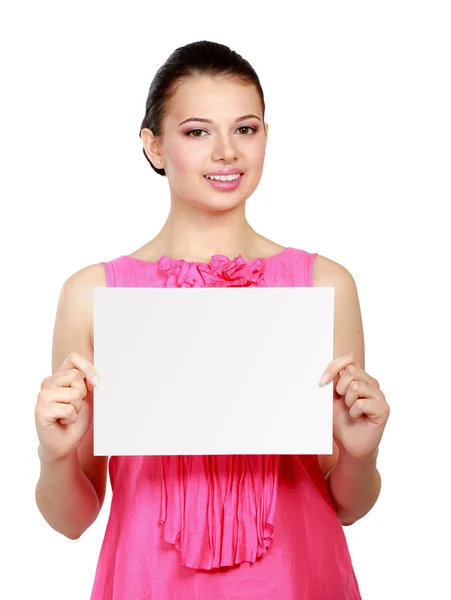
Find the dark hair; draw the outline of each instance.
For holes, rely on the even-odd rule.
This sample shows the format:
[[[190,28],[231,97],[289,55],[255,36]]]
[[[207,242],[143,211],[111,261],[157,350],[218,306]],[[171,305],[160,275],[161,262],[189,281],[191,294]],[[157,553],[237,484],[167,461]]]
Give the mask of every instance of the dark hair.
[[[162,135],[162,122],[165,116],[168,105],[180,84],[189,77],[202,75],[209,76],[222,76],[237,80],[245,84],[254,84],[260,96],[264,118],[265,109],[264,94],[258,77],[252,66],[237,53],[225,45],[205,40],[192,43],[176,49],[159,69],[155,75],[150,87],[146,103],[146,110],[139,134],[141,138],[141,131],[144,127],[151,130],[156,138]],[[156,169],[147,156],[143,147],[143,154],[155,172],[163,176],[165,175],[165,169]]]

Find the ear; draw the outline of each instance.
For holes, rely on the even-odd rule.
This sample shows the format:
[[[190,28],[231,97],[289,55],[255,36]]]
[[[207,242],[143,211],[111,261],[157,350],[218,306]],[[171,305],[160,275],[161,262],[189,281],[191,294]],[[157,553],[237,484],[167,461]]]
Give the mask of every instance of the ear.
[[[148,158],[154,165],[159,165],[155,168],[159,169],[164,168],[159,146],[159,140],[155,136],[151,129],[143,128],[141,131],[141,137],[143,144],[143,148]]]

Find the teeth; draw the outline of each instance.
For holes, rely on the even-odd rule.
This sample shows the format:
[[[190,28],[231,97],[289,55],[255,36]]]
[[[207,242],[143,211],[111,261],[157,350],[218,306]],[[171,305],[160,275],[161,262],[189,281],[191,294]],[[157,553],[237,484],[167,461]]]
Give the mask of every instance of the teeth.
[[[240,176],[240,174],[234,174],[232,175],[224,176],[220,176],[206,175],[205,177],[213,180],[220,181],[232,181],[238,179]]]

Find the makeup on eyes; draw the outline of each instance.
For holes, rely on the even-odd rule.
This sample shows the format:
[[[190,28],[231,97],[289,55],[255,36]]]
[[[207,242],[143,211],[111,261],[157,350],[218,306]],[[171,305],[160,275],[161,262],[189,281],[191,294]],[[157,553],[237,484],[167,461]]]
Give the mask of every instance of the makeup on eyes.
[[[253,134],[248,133],[242,134],[240,135],[247,136],[253,135],[259,131],[259,128],[253,126],[243,125],[238,128],[238,130],[246,128],[248,130],[253,131]],[[198,135],[190,135],[191,133],[197,131],[204,132],[207,130],[200,128],[193,128],[183,133],[188,137],[204,137],[206,136]]]

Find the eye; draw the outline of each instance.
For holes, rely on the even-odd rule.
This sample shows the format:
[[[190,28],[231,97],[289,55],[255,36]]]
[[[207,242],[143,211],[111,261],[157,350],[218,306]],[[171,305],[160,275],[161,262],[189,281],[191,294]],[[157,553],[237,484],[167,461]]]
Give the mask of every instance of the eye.
[[[192,137],[201,137],[203,136],[194,135],[190,135],[195,132],[201,132],[206,130],[198,129],[193,129],[195,130],[191,130],[187,132],[186,131],[186,135]]]
[[[191,137],[205,137],[201,135],[193,135],[194,133],[201,132],[207,133],[205,130],[201,129],[194,129],[189,131],[184,135]],[[257,128],[249,126],[241,126],[243,127],[239,127],[237,131],[242,130],[249,130],[255,133],[257,130]],[[249,133],[246,133],[242,135],[249,135]]]
[[[243,129],[247,130],[252,130],[254,133],[258,130],[254,127],[248,126],[243,126],[238,129],[243,130]]]

